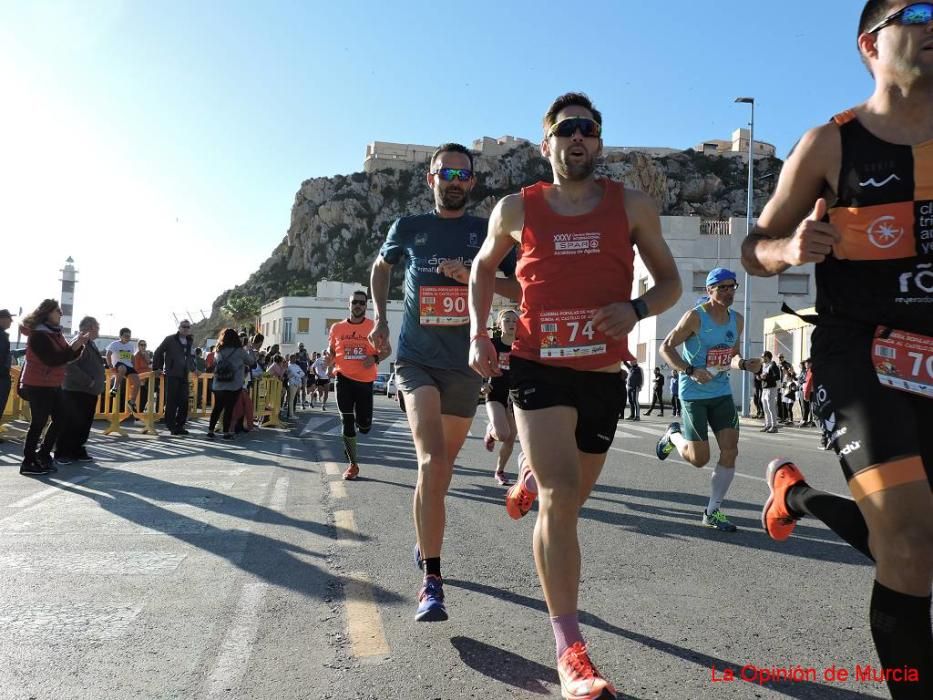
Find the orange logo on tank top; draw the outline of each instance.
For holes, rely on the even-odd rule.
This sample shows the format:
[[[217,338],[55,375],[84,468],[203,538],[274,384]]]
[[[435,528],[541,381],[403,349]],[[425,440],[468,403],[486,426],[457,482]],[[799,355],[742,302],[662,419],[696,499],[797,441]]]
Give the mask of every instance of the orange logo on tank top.
[[[917,255],[914,231],[914,211],[913,202],[900,202],[857,208],[833,208],[830,213],[830,221],[840,233],[841,241],[834,246],[833,251],[835,258],[853,260],[886,260],[913,257]]]

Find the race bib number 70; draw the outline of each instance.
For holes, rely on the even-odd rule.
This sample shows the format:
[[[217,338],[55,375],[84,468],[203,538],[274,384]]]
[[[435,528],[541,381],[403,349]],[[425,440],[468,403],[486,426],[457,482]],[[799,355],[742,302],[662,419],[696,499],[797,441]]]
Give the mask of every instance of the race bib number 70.
[[[606,335],[596,330],[592,322],[597,309],[571,309],[569,310],[541,311],[535,322],[539,324],[540,334],[540,358],[570,358],[597,355],[607,353]]]
[[[894,330],[886,337],[882,337],[880,326],[872,345],[872,361],[880,382],[888,387],[927,397],[933,399],[933,338],[910,332]]]
[[[467,301],[468,297],[468,288],[464,286],[423,286],[419,288],[420,322],[422,326],[459,326],[469,324],[469,318]]]

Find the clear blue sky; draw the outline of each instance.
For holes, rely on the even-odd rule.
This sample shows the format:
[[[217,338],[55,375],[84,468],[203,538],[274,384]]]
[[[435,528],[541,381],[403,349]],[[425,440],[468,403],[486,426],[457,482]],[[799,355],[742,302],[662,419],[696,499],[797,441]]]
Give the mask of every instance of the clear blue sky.
[[[552,97],[569,90],[586,90],[604,113],[606,144],[687,147],[707,138],[724,138],[748,121],[748,106],[732,104],[736,95],[756,97],[756,136],[775,144],[782,158],[803,131],[868,96],[872,86],[855,50],[855,28],[861,3],[844,0],[758,2],[670,0],[666,2],[352,2],[35,2],[0,0],[0,127],[4,164],[0,171],[0,226],[8,252],[11,233],[30,265],[14,264],[6,253],[0,283],[0,307],[34,306],[41,298],[58,294],[57,269],[72,254],[80,271],[75,312],[99,316],[106,333],[126,324],[150,337],[172,331],[172,313],[205,309],[219,292],[245,280],[286,233],[296,190],[306,178],[359,171],[367,142],[378,140],[432,144],[508,134],[538,139],[540,117]]]

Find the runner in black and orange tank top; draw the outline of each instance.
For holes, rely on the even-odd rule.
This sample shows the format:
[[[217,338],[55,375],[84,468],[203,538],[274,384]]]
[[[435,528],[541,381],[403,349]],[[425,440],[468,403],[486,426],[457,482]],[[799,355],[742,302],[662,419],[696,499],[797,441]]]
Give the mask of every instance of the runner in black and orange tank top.
[[[599,475],[616,430],[622,393],[619,371],[622,359],[630,358],[625,337],[639,319],[672,307],[681,293],[680,278],[669,249],[662,237],[656,205],[648,196],[594,176],[595,160],[601,151],[601,116],[584,94],[571,93],[558,98],[546,113],[542,153],[550,159],[555,185],[540,183],[501,200],[491,215],[488,235],[473,265],[470,290],[471,366],[484,377],[498,375],[496,351],[485,332],[497,265],[517,243],[521,250],[516,276],[522,288],[522,304],[516,340],[511,350],[512,396],[518,431],[530,468],[524,468],[507,496],[507,507],[512,518],[522,517],[532,505],[537,484],[549,489],[535,528],[535,559],[556,640],[558,669],[563,697],[583,700],[617,698],[612,685],[600,676],[591,663],[578,626],[577,613],[580,560],[577,532],[578,513]],[[631,300],[633,245],[637,246],[656,284],[640,299]]]
[[[933,4],[872,0],[865,5],[859,24],[858,47],[877,85],[870,99],[806,134],[787,161],[773,197],[743,248],[743,262],[751,274],[770,276],[795,265],[816,263],[817,309],[811,356],[817,415],[840,460],[855,502],[811,489],[797,465],[775,459],[766,473],[771,493],[762,515],[763,526],[774,539],[786,540],[802,515],[816,516],[877,564],[870,616],[873,637],[883,668],[912,670],[888,680],[894,698],[933,698],[933,646],[930,617],[930,590],[933,577],[933,442],[926,433],[933,424]]]

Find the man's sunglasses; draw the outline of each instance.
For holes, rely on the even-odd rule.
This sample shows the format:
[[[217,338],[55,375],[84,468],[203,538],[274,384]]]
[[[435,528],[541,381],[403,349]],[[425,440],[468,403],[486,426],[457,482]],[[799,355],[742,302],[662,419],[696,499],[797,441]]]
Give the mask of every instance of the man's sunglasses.
[[[351,300],[351,305],[355,306],[359,305],[360,306],[365,306],[368,302],[364,300]]]
[[[933,3],[915,3],[905,7],[898,11],[893,13],[882,20],[872,28],[867,31],[867,33],[874,33],[887,26],[896,22],[902,25],[914,25],[925,24],[933,21]]]
[[[464,182],[472,179],[474,174],[473,170],[467,169],[462,169],[442,167],[437,170],[432,172],[432,174],[439,176],[441,180],[450,182],[456,179]]]
[[[738,283],[732,284],[724,284],[713,286],[712,289],[723,291],[735,291],[738,287]]]
[[[600,137],[601,133],[601,125],[596,121],[592,119],[583,117],[571,117],[563,120],[554,124],[548,131],[548,136],[557,136],[563,138],[568,138],[573,136],[578,129],[583,137]]]

